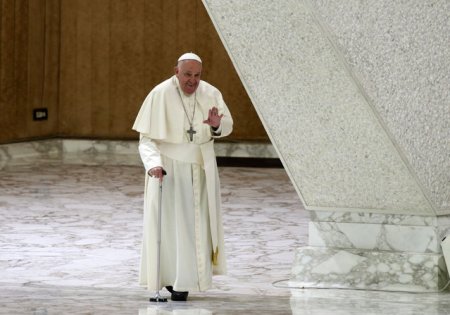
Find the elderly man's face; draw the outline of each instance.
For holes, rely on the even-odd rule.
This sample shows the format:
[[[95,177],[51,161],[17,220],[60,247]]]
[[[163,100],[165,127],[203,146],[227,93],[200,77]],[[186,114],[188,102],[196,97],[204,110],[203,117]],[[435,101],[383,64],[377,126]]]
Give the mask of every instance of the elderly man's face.
[[[197,61],[193,60],[185,60],[178,63],[177,67],[175,67],[175,73],[179,81],[180,86],[184,93],[189,95],[194,93],[198,86],[200,81],[202,68],[202,64]]]

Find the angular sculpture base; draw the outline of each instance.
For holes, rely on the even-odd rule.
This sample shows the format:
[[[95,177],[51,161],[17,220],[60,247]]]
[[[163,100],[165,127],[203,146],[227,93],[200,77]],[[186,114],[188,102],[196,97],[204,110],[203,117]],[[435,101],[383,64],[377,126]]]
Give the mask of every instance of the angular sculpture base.
[[[312,287],[421,292],[438,292],[447,285],[449,278],[446,265],[440,243],[444,236],[450,234],[450,216],[433,217],[402,215],[391,215],[356,213],[344,213],[311,211],[311,222],[309,222],[309,246],[297,249],[296,256],[292,270],[291,287]]]
[[[388,252],[351,249],[337,249],[314,247],[304,247],[297,250],[292,272],[293,276],[289,283],[289,287],[306,287],[358,289],[396,291],[425,292],[436,292],[444,288],[448,280],[448,274],[442,254],[431,254]]]

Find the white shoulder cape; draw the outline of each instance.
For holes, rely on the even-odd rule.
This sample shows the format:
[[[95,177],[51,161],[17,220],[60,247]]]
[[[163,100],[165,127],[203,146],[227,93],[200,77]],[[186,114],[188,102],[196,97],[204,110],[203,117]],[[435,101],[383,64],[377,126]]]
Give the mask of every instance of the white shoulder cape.
[[[177,77],[173,76],[155,87],[147,96],[138,114],[132,129],[152,139],[172,143],[182,143],[185,135],[183,128],[185,119],[180,96],[177,90]],[[199,85],[196,92],[197,102],[204,117],[208,117],[208,110],[214,106],[218,108],[220,114],[225,114],[221,121],[222,131],[220,137],[226,136],[231,133],[233,124],[231,116],[219,90],[205,81],[200,81]]]

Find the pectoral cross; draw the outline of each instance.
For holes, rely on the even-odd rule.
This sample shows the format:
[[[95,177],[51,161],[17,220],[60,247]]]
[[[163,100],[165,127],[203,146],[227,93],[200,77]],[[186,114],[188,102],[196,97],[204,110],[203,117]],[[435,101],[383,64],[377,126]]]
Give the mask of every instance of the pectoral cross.
[[[192,143],[193,139],[193,135],[197,133],[196,132],[193,128],[194,127],[190,126],[190,129],[186,131],[189,135],[190,140]]]

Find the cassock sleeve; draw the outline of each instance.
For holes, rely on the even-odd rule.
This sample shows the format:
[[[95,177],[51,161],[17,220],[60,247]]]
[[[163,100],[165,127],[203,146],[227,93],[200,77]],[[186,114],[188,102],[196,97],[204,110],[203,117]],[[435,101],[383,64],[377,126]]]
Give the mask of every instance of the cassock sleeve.
[[[160,156],[160,152],[156,143],[149,138],[141,134],[138,148],[142,162],[147,174],[150,169],[157,167],[162,167],[161,157]]]
[[[212,126],[211,129],[212,136],[220,136],[222,131],[222,128],[220,124],[218,128],[217,126],[217,129],[214,129]]]

